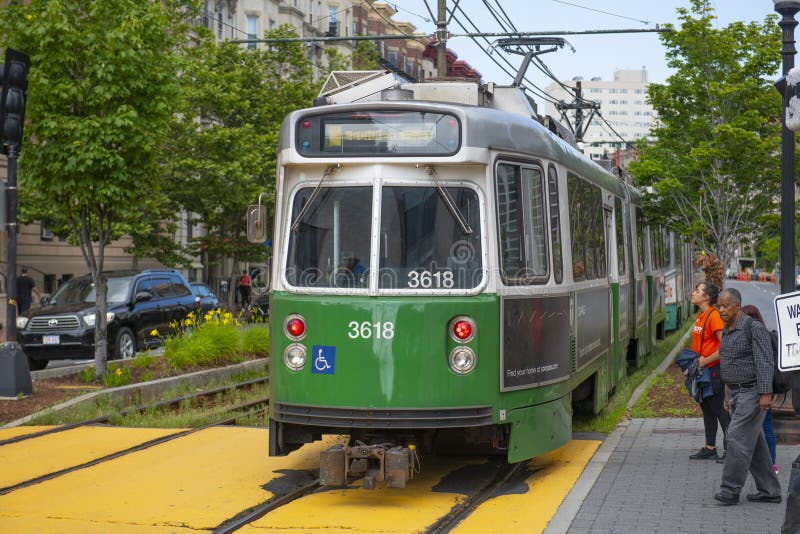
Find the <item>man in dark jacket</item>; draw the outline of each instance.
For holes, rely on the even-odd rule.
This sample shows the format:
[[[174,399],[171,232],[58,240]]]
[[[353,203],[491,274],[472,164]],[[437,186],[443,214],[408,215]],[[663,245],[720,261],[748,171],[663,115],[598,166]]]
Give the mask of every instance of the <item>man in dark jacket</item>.
[[[746,495],[749,501],[781,503],[781,488],[773,469],[770,455],[762,430],[762,425],[766,411],[771,405],[773,363],[770,336],[763,324],[750,318],[741,311],[741,294],[736,289],[726,289],[719,295],[718,308],[725,325],[719,352],[722,379],[727,388],[731,419],[727,434],[727,449],[720,490],[713,498],[725,505],[738,504],[740,491],[746,481],[748,470],[753,476],[758,493]]]
[[[30,308],[32,301],[32,293],[35,293],[37,297],[41,301],[41,295],[33,278],[29,276],[27,268],[22,267],[20,276],[17,277],[17,313],[20,314],[25,312]]]

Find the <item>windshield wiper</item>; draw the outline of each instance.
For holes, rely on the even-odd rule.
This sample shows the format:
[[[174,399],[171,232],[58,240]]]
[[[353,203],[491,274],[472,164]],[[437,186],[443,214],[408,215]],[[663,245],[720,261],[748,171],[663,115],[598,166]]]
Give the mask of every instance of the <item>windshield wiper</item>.
[[[432,178],[439,195],[449,212],[460,228],[461,232],[465,235],[471,235],[473,231],[465,218],[446,189],[438,179],[437,173],[432,165],[428,165],[426,168],[427,174]]]
[[[306,213],[316,198],[326,178],[341,167],[339,163],[335,165],[332,165],[326,168],[319,182],[291,225],[291,231],[296,231],[303,219]]]

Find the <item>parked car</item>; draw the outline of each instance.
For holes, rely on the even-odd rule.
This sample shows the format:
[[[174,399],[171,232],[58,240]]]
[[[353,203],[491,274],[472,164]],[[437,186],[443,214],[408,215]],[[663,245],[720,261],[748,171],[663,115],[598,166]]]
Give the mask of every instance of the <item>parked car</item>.
[[[219,301],[211,289],[205,283],[191,283],[190,286],[191,290],[195,297],[196,303],[196,308],[198,308],[203,315],[212,310],[219,308]]]
[[[170,322],[182,320],[197,305],[187,280],[176,270],[151,269],[143,271],[112,271],[104,273],[107,279],[107,329],[110,358],[132,359],[138,349],[156,346],[168,335]],[[18,339],[28,359],[31,370],[43,369],[51,359],[93,358],[95,345],[96,293],[91,276],[87,275],[69,280],[41,307],[31,309],[17,318]]]

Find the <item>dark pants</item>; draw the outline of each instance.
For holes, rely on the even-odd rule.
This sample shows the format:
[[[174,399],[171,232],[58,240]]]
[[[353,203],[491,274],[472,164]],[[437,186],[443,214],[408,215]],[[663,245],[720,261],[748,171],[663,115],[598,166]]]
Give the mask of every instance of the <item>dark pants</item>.
[[[242,307],[244,308],[250,305],[250,294],[251,290],[250,286],[240,286],[239,289],[240,290]]]
[[[709,369],[712,384],[713,396],[704,399],[700,404],[702,410],[703,416],[706,440],[706,446],[711,447],[716,447],[716,436],[719,422],[723,435],[727,434],[728,427],[731,419],[729,412],[724,407],[724,385],[721,380],[719,373],[719,366],[717,365]]]
[[[732,416],[727,437],[727,446],[725,462],[722,475],[721,494],[738,497],[747,477],[748,470],[753,477],[759,494],[772,497],[781,495],[781,487],[773,470],[770,455],[762,429],[765,411],[760,410],[757,390],[755,386],[749,388],[729,389],[729,400]]]
[[[25,312],[30,308],[32,301],[29,299],[23,299],[18,297],[17,302],[17,313],[20,314]]]

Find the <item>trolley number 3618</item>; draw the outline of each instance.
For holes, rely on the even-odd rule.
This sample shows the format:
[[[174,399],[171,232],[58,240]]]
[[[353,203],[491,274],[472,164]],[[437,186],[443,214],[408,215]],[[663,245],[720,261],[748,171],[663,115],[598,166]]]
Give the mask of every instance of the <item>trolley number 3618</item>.
[[[377,339],[393,339],[395,330],[393,322],[378,322],[372,323],[368,321],[361,322],[351,321],[348,325],[348,336],[352,339],[368,339],[374,337]]]

